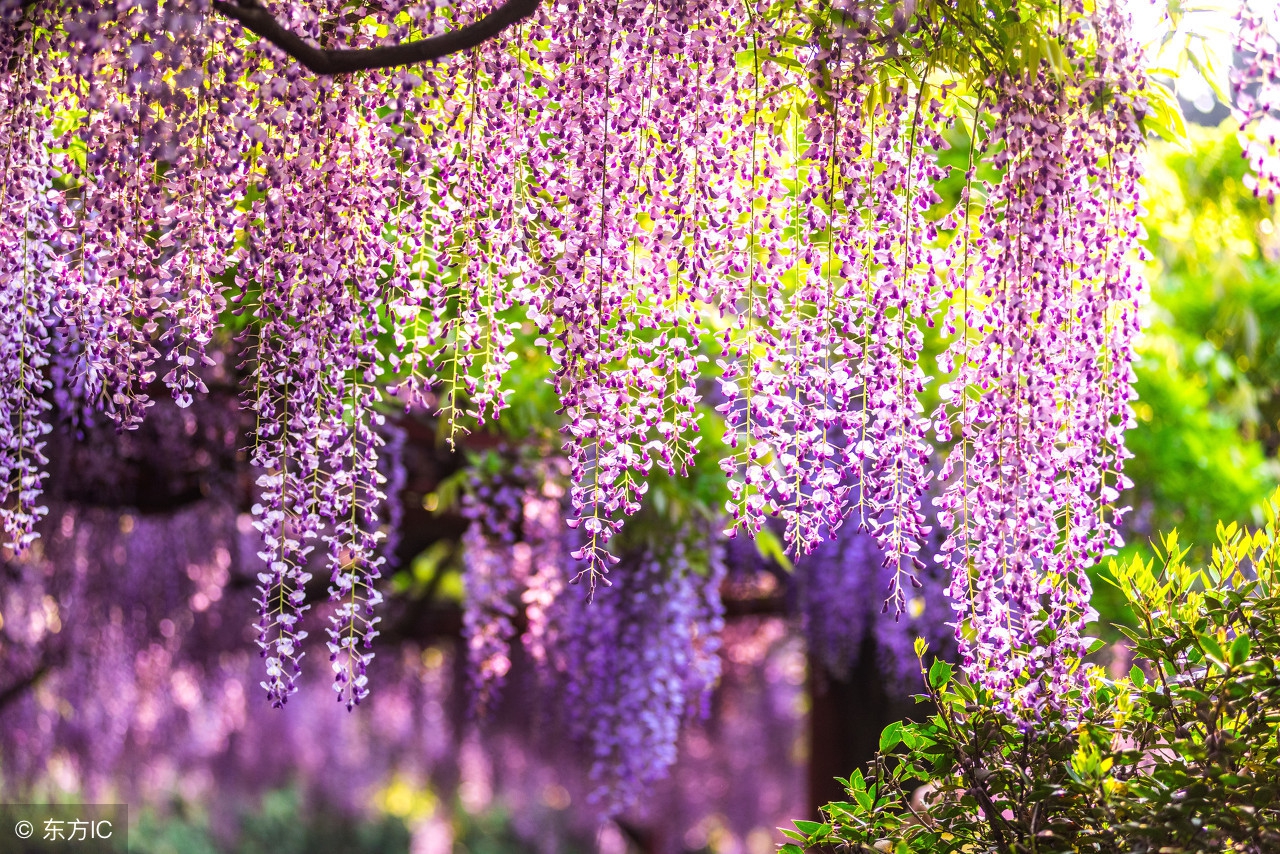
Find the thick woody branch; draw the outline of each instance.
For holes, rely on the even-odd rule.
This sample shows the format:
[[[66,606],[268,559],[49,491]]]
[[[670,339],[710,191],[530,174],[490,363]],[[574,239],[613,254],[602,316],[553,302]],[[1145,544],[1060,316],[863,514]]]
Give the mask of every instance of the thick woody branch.
[[[236,2],[213,0],[212,5],[217,12],[240,23],[243,27],[274,45],[314,73],[320,75],[339,75],[362,71],[411,65],[431,61],[478,46],[535,12],[541,0],[509,0],[488,15],[472,23],[450,32],[406,43],[362,49],[329,50],[316,47],[282,25],[256,0],[240,0]]]

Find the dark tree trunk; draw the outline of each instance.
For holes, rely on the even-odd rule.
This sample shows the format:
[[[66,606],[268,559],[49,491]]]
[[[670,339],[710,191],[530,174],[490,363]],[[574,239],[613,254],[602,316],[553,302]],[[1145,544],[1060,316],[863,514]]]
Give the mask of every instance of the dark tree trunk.
[[[827,672],[811,655],[809,662],[810,718],[809,793],[809,818],[816,820],[820,806],[832,801],[846,800],[846,794],[835,777],[848,778],[855,769],[865,769],[874,758],[881,732],[888,724],[913,714],[914,703],[909,699],[898,699],[897,693],[889,690],[878,664],[878,650],[873,634],[869,631],[864,637],[857,662],[843,678]]]

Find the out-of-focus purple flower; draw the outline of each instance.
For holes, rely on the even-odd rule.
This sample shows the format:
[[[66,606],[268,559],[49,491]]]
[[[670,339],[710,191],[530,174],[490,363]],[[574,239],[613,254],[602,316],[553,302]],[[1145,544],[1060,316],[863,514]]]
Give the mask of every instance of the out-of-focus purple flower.
[[[680,725],[686,717],[702,713],[721,666],[717,654],[724,617],[718,593],[725,572],[715,545],[707,544],[707,551],[691,562],[684,543],[677,541],[666,554],[654,548],[623,561],[614,573],[614,583],[589,601],[575,589],[561,595],[554,620],[557,630],[554,660],[564,686],[563,708],[573,731],[588,744],[592,758],[591,777],[597,788],[592,796],[609,815],[624,810],[666,774],[675,761]]]
[[[1244,180],[1256,195],[1274,205],[1280,188],[1280,149],[1277,145],[1277,138],[1280,134],[1280,46],[1276,43],[1280,33],[1280,10],[1264,0],[1243,0],[1240,5],[1235,47],[1244,60],[1230,70],[1230,81],[1234,97],[1233,114],[1242,129],[1243,152],[1254,172]]]

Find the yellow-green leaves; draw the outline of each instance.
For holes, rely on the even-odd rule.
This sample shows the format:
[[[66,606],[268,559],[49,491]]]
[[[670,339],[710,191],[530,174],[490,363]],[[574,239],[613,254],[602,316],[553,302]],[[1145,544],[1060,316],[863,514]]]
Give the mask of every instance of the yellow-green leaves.
[[[1144,128],[1155,133],[1162,138],[1177,145],[1184,150],[1191,150],[1187,137],[1187,128],[1180,104],[1174,92],[1159,80],[1151,79],[1145,94],[1149,111],[1142,121]]]

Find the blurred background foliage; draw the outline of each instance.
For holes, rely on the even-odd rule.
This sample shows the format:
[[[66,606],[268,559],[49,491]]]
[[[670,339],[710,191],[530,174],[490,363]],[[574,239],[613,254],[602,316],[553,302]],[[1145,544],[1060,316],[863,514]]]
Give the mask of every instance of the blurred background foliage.
[[[390,814],[361,822],[340,819],[308,809],[296,789],[285,788],[269,792],[263,797],[259,809],[240,816],[237,845],[240,854],[409,854],[410,834],[401,818]],[[174,804],[176,808],[162,816],[154,810],[144,810],[131,834],[130,849],[138,854],[218,854],[224,847],[209,826],[208,817],[186,805]]]
[[[295,787],[267,791],[256,809],[242,812],[233,830],[237,854],[409,854],[413,848],[411,825],[430,818],[439,806],[429,790],[411,790],[401,786],[399,794],[393,783],[382,805],[385,812],[360,819],[315,809]],[[190,805],[176,803],[166,813],[146,808],[131,829],[130,850],[136,854],[219,854],[226,851],[225,839],[210,826],[209,817]],[[461,804],[454,804],[449,812],[450,849],[457,854],[519,854],[529,851],[529,845],[512,826],[510,813],[498,804],[472,813]],[[591,839],[561,839],[561,854],[578,854],[592,849]],[[420,803],[408,812],[395,802],[397,794],[408,795]]]

